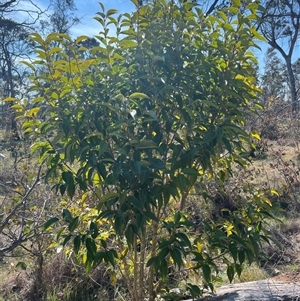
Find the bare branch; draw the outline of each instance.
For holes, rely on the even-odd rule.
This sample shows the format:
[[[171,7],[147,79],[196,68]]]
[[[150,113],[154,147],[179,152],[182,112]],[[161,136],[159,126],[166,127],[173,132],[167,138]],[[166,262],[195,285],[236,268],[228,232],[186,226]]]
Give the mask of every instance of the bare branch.
[[[207,11],[205,15],[207,16],[212,13],[215,9],[219,1],[220,0],[214,0],[214,1],[211,5]]]
[[[41,172],[42,166],[40,166],[35,180],[32,185],[28,189],[23,196],[20,203],[15,206],[0,224],[0,233],[4,234],[3,233],[3,231],[10,221],[20,208],[24,207],[22,212],[21,215],[21,221],[20,232],[17,238],[8,246],[4,247],[0,249],[0,256],[12,250],[24,242],[29,238],[27,237],[24,238],[24,234],[25,216],[25,207],[29,197],[34,190],[35,188],[42,178],[41,176]]]

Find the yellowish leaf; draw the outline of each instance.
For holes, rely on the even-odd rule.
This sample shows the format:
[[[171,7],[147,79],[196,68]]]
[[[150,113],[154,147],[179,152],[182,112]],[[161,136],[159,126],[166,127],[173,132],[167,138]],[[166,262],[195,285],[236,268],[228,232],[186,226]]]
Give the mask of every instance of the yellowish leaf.
[[[199,242],[197,242],[197,250],[200,254],[202,251],[203,244],[202,244]]]
[[[116,273],[117,272],[113,271],[110,276],[110,281],[113,286],[116,287],[117,278]]]
[[[270,206],[272,206],[272,202],[267,198],[266,197],[262,197],[262,200]]]
[[[271,194],[276,195],[278,197],[279,197],[279,193],[274,189],[272,189],[270,190]]]
[[[261,140],[260,134],[256,131],[252,131],[250,134],[251,138],[258,139],[256,140]]]
[[[232,231],[234,227],[232,224],[228,224],[226,227],[227,236],[233,235],[232,234],[233,232]]]
[[[125,248],[121,253],[121,257],[120,258],[121,260],[126,256],[128,252],[128,248]]]

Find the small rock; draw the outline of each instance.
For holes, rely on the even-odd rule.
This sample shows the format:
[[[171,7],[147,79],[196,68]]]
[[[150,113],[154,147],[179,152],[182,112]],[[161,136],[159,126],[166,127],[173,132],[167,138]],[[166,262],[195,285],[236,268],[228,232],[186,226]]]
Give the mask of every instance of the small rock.
[[[174,288],[170,290],[170,293],[174,293],[180,295],[181,294],[181,290],[178,288]]]
[[[288,263],[291,262],[291,258],[288,256],[283,256],[283,258],[284,262]]]
[[[281,273],[280,270],[275,268],[272,273],[272,276],[276,276],[280,274]]]

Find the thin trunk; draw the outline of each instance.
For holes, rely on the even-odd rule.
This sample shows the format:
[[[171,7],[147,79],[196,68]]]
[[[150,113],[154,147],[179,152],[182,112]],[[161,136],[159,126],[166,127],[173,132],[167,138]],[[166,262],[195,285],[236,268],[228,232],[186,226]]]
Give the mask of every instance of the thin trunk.
[[[299,104],[297,100],[297,96],[296,83],[294,73],[292,67],[291,58],[289,57],[287,57],[285,58],[288,75],[289,82],[290,86],[290,92],[292,107],[292,111],[298,113],[299,109]]]
[[[126,256],[125,254],[122,258],[122,260],[124,268],[124,273],[123,278],[125,282],[130,295],[132,300],[134,300],[134,295],[133,288],[131,284],[130,276],[130,272],[128,264],[126,260]],[[122,249],[123,243],[120,238],[119,236],[117,240],[117,241],[121,251]]]
[[[3,48],[5,58],[7,65],[7,70],[5,81],[6,79],[6,97],[15,97],[15,90],[13,78],[12,65],[12,64],[8,49]],[[13,104],[10,101],[8,109],[9,118],[8,125],[10,129],[10,137],[16,140],[20,140],[18,133],[15,111],[11,108]]]
[[[138,259],[137,240],[137,237],[135,234],[133,247],[134,255],[134,270],[133,275],[134,279],[133,280],[133,285],[134,301],[139,301],[138,292],[139,291],[138,288],[139,272]]]
[[[149,277],[148,281],[149,295],[149,301],[154,301],[156,297],[156,292],[154,289],[154,267],[152,264],[149,269]],[[156,254],[156,250],[158,239],[158,231],[159,225],[157,222],[153,221],[153,233],[152,242],[151,257],[154,257]]]
[[[138,291],[139,300],[144,300],[145,294],[144,279],[145,275],[144,270],[145,272],[145,261],[146,243],[146,232],[145,227],[143,227],[142,232],[140,252],[139,271],[139,293]]]

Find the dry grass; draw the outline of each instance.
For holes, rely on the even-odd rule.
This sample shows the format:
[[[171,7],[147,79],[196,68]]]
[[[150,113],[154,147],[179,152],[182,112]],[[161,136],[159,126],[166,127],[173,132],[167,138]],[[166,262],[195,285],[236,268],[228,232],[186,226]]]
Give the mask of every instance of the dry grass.
[[[249,266],[245,266],[239,279],[237,277],[235,283],[242,282],[247,282],[260,280],[265,279],[269,277],[269,275],[266,270],[261,267],[257,264],[253,263],[253,264]]]
[[[281,146],[274,142],[266,141],[268,150],[266,154],[266,158],[262,160],[253,160],[252,165],[250,168],[255,176],[249,182],[256,185],[266,185],[275,189],[279,189],[284,185],[286,185],[285,176],[284,178],[283,169],[288,166],[283,165],[288,164],[296,170],[298,170],[300,167],[299,155],[295,148],[290,146]],[[297,180],[300,180],[298,177]]]
[[[29,271],[22,271],[12,267],[9,263],[0,265],[0,270],[3,270],[0,274],[0,301],[2,297],[6,301],[20,300],[25,301],[27,296],[31,289],[32,285],[32,279]],[[22,296],[22,299],[19,297]]]

